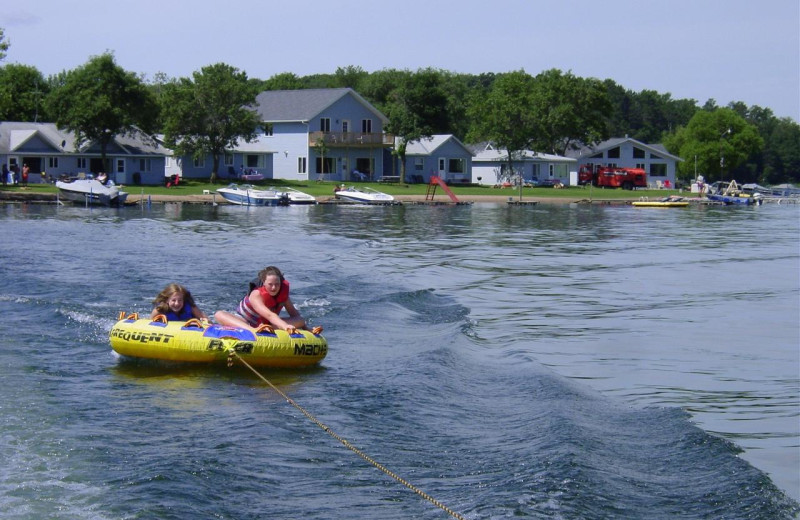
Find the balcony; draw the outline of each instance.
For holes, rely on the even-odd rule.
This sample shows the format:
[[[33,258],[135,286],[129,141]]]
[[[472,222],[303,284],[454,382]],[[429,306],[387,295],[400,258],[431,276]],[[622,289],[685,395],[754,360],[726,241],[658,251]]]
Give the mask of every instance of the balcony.
[[[390,134],[379,133],[339,132],[324,132],[318,131],[309,133],[309,146],[315,147],[319,145],[320,139],[327,147],[344,147],[367,148],[381,148],[394,145],[394,136]]]

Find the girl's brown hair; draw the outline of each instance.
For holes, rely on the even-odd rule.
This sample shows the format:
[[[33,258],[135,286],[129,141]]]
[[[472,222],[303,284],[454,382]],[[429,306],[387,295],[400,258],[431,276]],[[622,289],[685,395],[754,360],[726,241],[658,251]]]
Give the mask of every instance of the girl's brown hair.
[[[159,293],[153,301],[155,308],[162,313],[166,313],[170,310],[167,302],[172,295],[176,293],[183,293],[184,304],[188,304],[191,308],[196,306],[190,291],[180,284],[170,283]]]

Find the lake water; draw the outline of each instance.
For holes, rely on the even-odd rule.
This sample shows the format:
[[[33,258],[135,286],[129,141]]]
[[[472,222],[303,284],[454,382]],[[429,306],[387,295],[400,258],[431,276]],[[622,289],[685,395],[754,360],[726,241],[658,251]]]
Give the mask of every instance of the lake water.
[[[265,265],[279,264],[292,284],[293,300],[314,325],[324,325],[329,356],[314,370],[261,370],[268,379],[339,436],[465,518],[797,518],[800,504],[800,206],[698,207],[671,210],[561,204],[438,206],[242,208],[204,205],[168,204],[119,209],[18,205],[0,206],[0,306],[2,335],[0,393],[0,510],[4,519],[65,519],[446,518],[448,513],[373,467],[326,433],[246,369],[167,365],[121,358],[110,350],[108,335],[119,311],[149,313],[153,296],[170,281],[188,285],[203,310],[233,309],[252,276]]]

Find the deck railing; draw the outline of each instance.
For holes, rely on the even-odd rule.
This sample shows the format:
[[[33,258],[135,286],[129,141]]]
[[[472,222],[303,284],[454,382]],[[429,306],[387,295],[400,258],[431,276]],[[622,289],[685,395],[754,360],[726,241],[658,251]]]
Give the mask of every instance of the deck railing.
[[[309,133],[309,146],[318,146],[322,141],[326,146],[333,147],[341,146],[364,147],[379,147],[392,146],[394,143],[394,135],[383,133],[338,132],[324,132],[318,131]]]

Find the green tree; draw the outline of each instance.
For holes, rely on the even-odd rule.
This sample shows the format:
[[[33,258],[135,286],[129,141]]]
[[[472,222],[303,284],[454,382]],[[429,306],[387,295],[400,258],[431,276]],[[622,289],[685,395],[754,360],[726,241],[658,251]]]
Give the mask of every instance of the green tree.
[[[282,72],[274,75],[264,82],[263,83],[258,91],[269,90],[296,90],[304,88],[304,84],[302,80],[292,72]]]
[[[679,176],[685,180],[694,179],[696,165],[698,174],[703,174],[708,182],[715,180],[730,180],[732,171],[763,147],[763,140],[759,135],[757,129],[734,111],[728,108],[722,108],[711,111],[705,110],[698,111],[685,127],[681,127],[674,133],[668,136],[664,144],[670,152],[685,159],[679,166]]]
[[[257,136],[259,120],[255,107],[257,93],[248,79],[246,73],[226,64],[219,63],[204,67],[198,72],[193,73],[193,79],[183,78],[165,86],[162,109],[164,123],[165,143],[179,155],[197,158],[212,155],[212,167],[210,182],[217,182],[219,162],[226,150],[234,148],[240,140],[249,142]]]
[[[384,111],[389,120],[386,130],[397,137],[397,143],[394,152],[400,162],[400,183],[405,182],[405,162],[407,143],[446,131],[448,127],[449,115],[445,108],[448,100],[439,73],[432,69],[424,69],[404,78],[389,95]]]
[[[4,28],[0,27],[0,61],[4,60],[7,56],[7,52],[10,46],[10,42],[6,39]]]
[[[358,66],[350,65],[346,67],[337,67],[334,78],[336,88],[350,88],[356,91],[360,90],[361,83],[368,75],[368,73]]]
[[[66,73],[60,83],[56,82],[57,87],[52,90],[46,99],[46,108],[58,126],[73,132],[79,145],[89,142],[97,142],[101,150],[101,157],[107,171],[106,154],[107,148],[117,134],[149,133],[154,130],[158,109],[155,99],[138,77],[116,65],[113,55],[107,53],[92,58],[84,65]]]
[[[49,91],[49,85],[39,71],[35,67],[17,64],[8,64],[0,68],[0,120],[13,121],[36,121],[48,119],[44,109],[44,99]]]
[[[473,98],[468,111],[473,123],[468,139],[476,142],[489,141],[498,149],[507,151],[507,173],[514,172],[513,162],[525,151],[533,149],[533,143],[541,128],[536,113],[533,93],[534,89],[533,78],[523,70],[497,75],[488,92]]]
[[[604,86],[599,80],[578,78],[571,73],[563,73],[557,69],[551,69],[538,75],[533,79],[531,93],[531,115],[535,122],[536,131],[532,136],[533,149],[563,156],[567,150],[598,142],[607,138],[607,130],[606,121],[611,113],[611,106]]]

